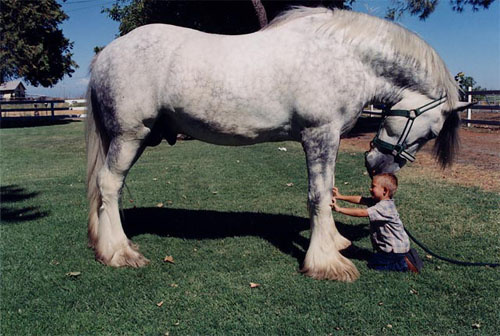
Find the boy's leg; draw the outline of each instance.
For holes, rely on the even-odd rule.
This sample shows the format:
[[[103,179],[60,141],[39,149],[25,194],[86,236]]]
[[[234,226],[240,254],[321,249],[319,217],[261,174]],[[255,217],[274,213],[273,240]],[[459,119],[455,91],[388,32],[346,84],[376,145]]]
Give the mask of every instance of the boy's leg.
[[[394,271],[405,272],[409,269],[405,258],[405,254],[404,254],[378,252],[371,257],[368,264],[368,267],[376,270],[385,271]]]
[[[409,270],[415,273],[419,273],[423,267],[423,263],[417,252],[414,248],[411,248],[405,257],[408,267]]]

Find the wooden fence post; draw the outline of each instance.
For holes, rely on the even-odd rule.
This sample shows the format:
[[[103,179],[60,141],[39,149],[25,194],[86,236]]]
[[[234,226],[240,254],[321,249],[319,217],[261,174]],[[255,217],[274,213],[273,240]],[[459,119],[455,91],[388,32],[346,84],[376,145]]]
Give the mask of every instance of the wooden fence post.
[[[468,103],[471,103],[472,101],[472,88],[470,85],[468,88]],[[470,120],[471,120],[471,110],[469,107],[467,110],[467,119]],[[469,127],[472,125],[469,123],[467,123],[467,127]]]

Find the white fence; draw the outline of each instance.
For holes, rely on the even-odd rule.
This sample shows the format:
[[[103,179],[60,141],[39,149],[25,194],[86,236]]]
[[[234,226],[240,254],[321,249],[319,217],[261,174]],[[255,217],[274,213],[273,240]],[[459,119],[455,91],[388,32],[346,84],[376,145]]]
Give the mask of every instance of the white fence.
[[[461,121],[467,122],[467,126],[469,127],[473,124],[480,124],[493,125],[500,126],[500,122],[496,121],[476,120],[472,119],[472,110],[489,110],[493,111],[498,112],[500,111],[500,106],[497,101],[497,103],[493,105],[489,105],[476,104],[467,109],[467,118]],[[468,102],[472,103],[472,96],[489,95],[500,95],[500,90],[471,91],[473,90],[470,86],[466,94],[468,98]]]

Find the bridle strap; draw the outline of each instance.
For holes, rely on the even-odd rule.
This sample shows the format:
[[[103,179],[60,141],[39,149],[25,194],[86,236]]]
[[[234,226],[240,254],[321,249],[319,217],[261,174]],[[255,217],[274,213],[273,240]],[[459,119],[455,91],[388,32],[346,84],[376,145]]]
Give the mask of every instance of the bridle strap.
[[[446,102],[446,96],[430,102],[416,109],[410,110],[395,110],[387,109],[383,110],[382,115],[384,119],[390,116],[406,117],[408,119],[402,132],[396,144],[392,144],[382,140],[378,137],[383,124],[383,122],[372,142],[374,146],[381,150],[390,152],[393,156],[398,157],[411,162],[415,162],[415,158],[413,155],[406,151],[407,147],[406,140],[411,130],[415,119],[423,113],[436,107]]]
[[[384,150],[390,152],[393,156],[398,157],[399,157],[408,161],[413,162],[415,161],[415,157],[413,155],[406,151],[406,147],[398,144],[396,145],[391,144],[382,140],[377,136],[375,136],[375,137],[372,141],[373,145],[378,148],[384,151]]]
[[[419,116],[425,112],[434,108],[446,102],[446,96],[440,98],[430,102],[416,109],[410,110],[395,110],[387,109],[383,110],[382,116],[384,117],[391,116],[397,116],[406,117],[410,119],[414,119]]]

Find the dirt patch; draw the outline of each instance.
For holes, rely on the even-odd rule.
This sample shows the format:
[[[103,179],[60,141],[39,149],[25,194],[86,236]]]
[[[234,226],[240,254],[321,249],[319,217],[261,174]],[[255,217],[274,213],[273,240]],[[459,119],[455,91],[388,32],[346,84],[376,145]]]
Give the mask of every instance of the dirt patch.
[[[432,149],[435,141],[430,141],[417,155],[417,160],[403,169],[402,174],[406,175],[410,174],[416,176],[422,174],[437,179],[442,179],[465,186],[475,186],[487,191],[500,192],[500,128],[476,127],[462,127],[459,132],[460,136],[460,150],[453,166],[443,171],[436,162],[432,154]],[[371,129],[365,132],[358,130],[353,134],[343,139],[341,143],[341,150],[366,151],[375,134],[375,130]]]

